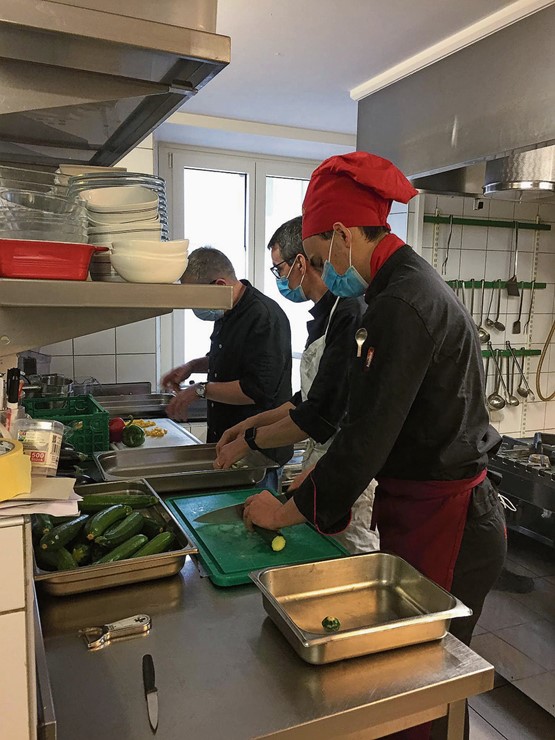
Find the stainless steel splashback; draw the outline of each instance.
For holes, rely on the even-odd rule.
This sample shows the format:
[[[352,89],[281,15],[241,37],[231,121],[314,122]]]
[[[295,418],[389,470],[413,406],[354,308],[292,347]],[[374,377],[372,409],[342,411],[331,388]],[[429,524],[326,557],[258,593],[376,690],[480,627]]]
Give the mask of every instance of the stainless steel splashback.
[[[117,7],[117,14],[49,0],[0,0],[0,83],[2,87],[2,106],[0,110],[0,161],[32,164],[83,163],[108,166],[122,157],[230,62],[230,41],[228,37],[176,25],[122,15],[130,6],[128,1]],[[177,5],[166,0],[161,9]],[[213,0],[207,0],[208,10],[214,5]]]

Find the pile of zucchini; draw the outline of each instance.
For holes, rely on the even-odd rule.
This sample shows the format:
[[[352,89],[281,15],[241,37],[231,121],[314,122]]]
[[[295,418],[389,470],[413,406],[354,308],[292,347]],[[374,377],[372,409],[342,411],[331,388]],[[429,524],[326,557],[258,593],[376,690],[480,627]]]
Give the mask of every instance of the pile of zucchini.
[[[76,569],[81,566],[117,562],[124,559],[157,554],[167,551],[175,540],[174,534],[149,513],[148,508],[157,504],[157,499],[151,495],[115,494],[100,494],[96,495],[85,495],[79,503],[80,515],[76,517],[66,517],[56,518],[41,514],[31,515],[35,556],[38,565],[42,570],[57,571]]]

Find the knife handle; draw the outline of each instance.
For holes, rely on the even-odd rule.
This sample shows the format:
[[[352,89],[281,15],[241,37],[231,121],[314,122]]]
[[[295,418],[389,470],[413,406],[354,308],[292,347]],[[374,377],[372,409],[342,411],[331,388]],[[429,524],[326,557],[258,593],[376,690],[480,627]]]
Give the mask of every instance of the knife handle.
[[[152,691],[156,691],[155,680],[155,670],[152,656],[149,654],[144,654],[142,662],[143,680],[145,692],[147,694]]]

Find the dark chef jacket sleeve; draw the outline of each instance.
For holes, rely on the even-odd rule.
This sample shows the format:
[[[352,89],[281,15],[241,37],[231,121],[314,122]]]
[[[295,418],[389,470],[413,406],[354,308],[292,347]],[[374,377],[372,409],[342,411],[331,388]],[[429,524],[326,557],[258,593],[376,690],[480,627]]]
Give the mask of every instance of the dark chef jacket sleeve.
[[[341,531],[349,524],[351,506],[384,465],[402,429],[404,422],[425,377],[434,353],[434,343],[418,313],[400,298],[385,296],[376,298],[362,323],[369,333],[360,358],[355,358],[351,374],[349,416],[327,452],[294,494],[295,502],[301,513],[322,532],[332,533]]]
[[[290,333],[284,330],[277,317],[272,316],[267,312],[257,317],[257,321],[251,329],[248,337],[241,349],[244,365],[247,369],[239,380],[242,391],[257,404],[267,409],[273,407],[275,399],[280,389],[284,373],[290,369],[289,359],[291,355]]]
[[[306,401],[302,402],[299,394],[293,397],[296,408],[290,411],[291,418],[297,426],[318,443],[323,443],[329,440],[337,430],[346,410],[349,387],[349,367],[356,350],[354,335],[361,322],[361,311],[353,311],[352,305],[340,302],[331,318],[324,349],[316,376],[309,391]]]

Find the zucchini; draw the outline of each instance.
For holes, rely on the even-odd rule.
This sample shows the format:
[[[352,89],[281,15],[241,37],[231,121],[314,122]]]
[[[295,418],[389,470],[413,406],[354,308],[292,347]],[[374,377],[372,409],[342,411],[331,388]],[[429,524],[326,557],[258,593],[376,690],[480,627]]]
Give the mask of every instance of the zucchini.
[[[51,531],[44,535],[40,541],[40,548],[43,550],[50,550],[55,551],[60,549],[66,545],[77,536],[85,523],[89,519],[88,515],[82,515],[68,522],[56,526]]]
[[[110,550],[126,541],[133,536],[139,534],[143,528],[144,520],[142,515],[138,512],[133,512],[123,520],[107,529],[103,535],[96,536],[96,543],[101,546]]]
[[[104,533],[107,529],[127,516],[131,513],[131,508],[122,504],[116,504],[100,511],[92,516],[85,527],[85,533],[88,540],[93,540]]]
[[[95,562],[95,564],[99,564],[115,562],[131,557],[135,552],[145,545],[148,539],[145,535],[137,534],[115,548]]]
[[[77,565],[84,565],[90,562],[92,555],[92,547],[91,543],[87,542],[78,542],[73,548],[71,554]]]
[[[54,525],[50,516],[43,514],[34,514],[31,519],[32,525],[32,532],[35,537],[39,539],[53,529]],[[76,517],[72,517],[73,520]]]
[[[78,565],[68,550],[64,546],[55,552],[57,563],[57,570],[59,571],[76,569]]]
[[[159,502],[155,496],[148,494],[85,494],[82,501],[79,502],[79,507],[82,512],[95,512],[100,511],[112,505],[123,504],[132,508],[137,509],[149,507],[154,505]]]
[[[341,625],[340,621],[337,617],[327,616],[322,620],[322,625],[325,630],[331,632],[335,632],[339,630]]]
[[[58,562],[57,559],[56,552],[48,550],[43,550],[37,547],[35,553],[37,564],[42,570],[47,570],[49,571],[56,570]]]
[[[165,533],[160,533],[138,550],[131,556],[132,558],[152,555],[164,552],[169,549],[170,546],[175,538],[173,534],[169,532],[163,532]]]
[[[148,516],[143,515],[143,519],[144,519],[142,532],[150,538],[153,538],[165,531],[165,528],[163,524],[158,522],[152,518]]]
[[[269,530],[253,525],[254,530],[271,548],[275,552],[280,552],[286,547],[286,538],[278,531]]]

